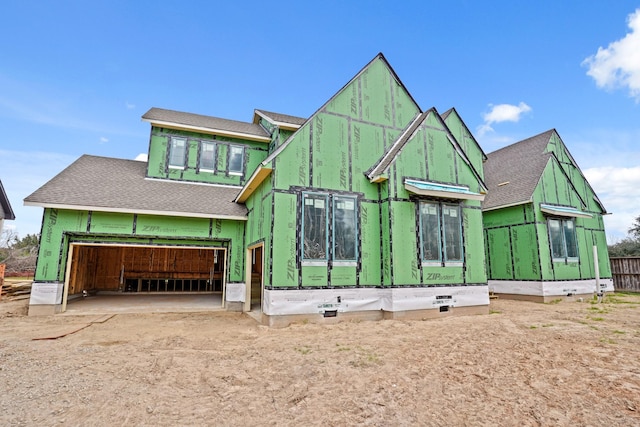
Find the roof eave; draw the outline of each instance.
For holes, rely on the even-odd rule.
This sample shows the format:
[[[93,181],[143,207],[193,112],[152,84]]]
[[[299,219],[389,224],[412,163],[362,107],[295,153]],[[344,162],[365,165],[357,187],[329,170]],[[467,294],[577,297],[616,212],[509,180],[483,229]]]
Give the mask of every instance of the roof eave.
[[[253,193],[260,185],[272,172],[272,168],[266,167],[261,165],[254,172],[240,192],[234,201],[237,203],[244,203]]]
[[[172,216],[198,218],[219,219],[223,219],[243,221],[248,221],[248,216],[234,215],[215,214],[192,212],[164,211],[138,209],[91,206],[59,204],[55,203],[39,202],[24,200],[24,206],[48,208],[58,209],[96,211],[103,212],[120,213],[143,214],[161,216]]]
[[[507,204],[501,205],[496,206],[488,208],[482,208],[482,211],[485,212],[489,211],[502,209],[517,206],[528,204],[534,202],[530,199],[528,200],[515,202]]]
[[[254,110],[254,119],[253,123],[257,125],[259,121],[257,118],[258,116],[266,120],[270,123],[282,129],[291,131],[295,131],[301,127],[301,125],[285,122],[274,120],[261,112],[257,110]]]
[[[237,132],[213,128],[203,127],[190,125],[171,122],[152,119],[142,118],[142,121],[148,122],[153,126],[162,127],[180,130],[204,132],[204,133],[223,136],[239,138],[259,142],[270,143],[271,141],[270,137],[249,134],[241,132]]]

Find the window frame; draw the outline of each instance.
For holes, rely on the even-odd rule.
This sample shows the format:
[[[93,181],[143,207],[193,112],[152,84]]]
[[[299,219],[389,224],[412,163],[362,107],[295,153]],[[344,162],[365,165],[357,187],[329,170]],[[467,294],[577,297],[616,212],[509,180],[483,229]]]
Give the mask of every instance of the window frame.
[[[329,234],[328,230],[329,220],[329,195],[323,193],[303,192],[301,198],[302,202],[301,213],[301,245],[300,249],[302,262],[306,265],[325,265],[329,259]],[[324,204],[324,256],[323,258],[318,257],[314,258],[307,258],[305,252],[306,232],[306,219],[307,215],[306,212],[307,200],[309,199],[313,200],[314,209],[316,206],[318,200],[323,200]]]
[[[200,150],[198,162],[198,171],[211,172],[216,172],[217,156],[217,146],[216,142],[212,141],[200,141],[199,146]],[[203,153],[205,152],[204,147],[207,146],[211,146],[212,150],[212,157],[211,161],[212,163],[212,167],[203,167]]]
[[[418,201],[417,206],[419,245],[419,258],[421,265],[425,267],[433,266],[455,267],[464,265],[465,250],[464,246],[462,210],[460,203],[453,203],[434,200],[428,200],[424,199]],[[438,258],[425,259],[425,231],[431,231],[425,220],[423,209],[426,208],[436,209],[435,217],[437,220],[437,240]],[[447,247],[447,240],[451,241],[451,236],[455,236],[455,245],[459,245],[460,253],[459,259],[449,259]],[[451,217],[458,218],[454,226],[456,230],[449,234],[447,229],[451,227],[445,220],[445,209],[451,209],[455,209],[456,215]],[[430,217],[435,214],[429,213]]]
[[[244,173],[244,167],[245,147],[240,145],[228,145],[227,162],[227,171],[229,175],[233,175],[242,176]],[[231,170],[231,161],[233,154],[234,149],[240,150],[240,170]]]
[[[353,266],[357,265],[358,255],[359,257],[358,248],[358,202],[357,197],[348,195],[332,195],[332,210],[331,215],[332,231],[331,258],[334,265],[349,266]],[[352,203],[353,219],[353,257],[349,258],[344,258],[336,259],[336,253],[337,242],[336,235],[337,228],[336,223],[336,211],[338,210],[337,206],[339,202],[346,203]]]
[[[547,217],[547,229],[548,233],[550,254],[553,262],[560,263],[575,263],[579,262],[579,247],[577,237],[575,218]],[[554,246],[554,237],[552,234],[552,229],[551,225],[552,221],[556,222],[560,225],[558,229],[561,237],[562,251],[561,256],[557,256]],[[572,246],[575,256],[569,256],[569,248],[567,244],[567,224],[571,224],[572,236]]]
[[[187,162],[188,148],[188,138],[184,137],[171,136],[169,139],[169,146],[167,164],[169,169],[179,169],[184,170],[186,166]],[[181,164],[173,164],[174,157],[175,143],[180,142],[184,143],[183,148],[182,159]]]

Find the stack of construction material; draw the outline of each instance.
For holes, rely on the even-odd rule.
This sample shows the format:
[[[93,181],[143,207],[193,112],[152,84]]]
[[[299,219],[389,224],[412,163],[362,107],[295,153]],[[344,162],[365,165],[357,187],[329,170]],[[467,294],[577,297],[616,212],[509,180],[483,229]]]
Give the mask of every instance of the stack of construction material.
[[[0,279],[0,299],[18,300],[22,299],[26,299],[30,297],[31,287],[32,281],[13,281],[6,279]]]

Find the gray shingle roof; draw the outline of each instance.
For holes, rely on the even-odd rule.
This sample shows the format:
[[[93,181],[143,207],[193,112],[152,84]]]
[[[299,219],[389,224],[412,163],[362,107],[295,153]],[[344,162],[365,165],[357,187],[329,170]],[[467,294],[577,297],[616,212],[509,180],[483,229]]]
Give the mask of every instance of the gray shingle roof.
[[[240,191],[238,187],[204,185],[145,179],[147,163],[139,161],[84,155],[25,199],[25,203],[40,206],[67,206],[72,208],[98,210],[154,213],[168,215],[216,217],[247,217],[246,206],[232,202]]]
[[[15,216],[1,181],[0,182],[0,220],[4,219],[9,220],[15,220]]]
[[[291,124],[296,126],[300,126],[305,123],[308,119],[299,117],[278,113],[268,111],[259,109],[254,110],[259,113],[275,122],[279,122]]]
[[[488,190],[487,195],[482,204],[484,210],[500,207],[525,203],[531,200],[534,191],[549,160],[553,155],[544,151],[554,131],[550,130],[488,154],[484,168],[486,185]]]
[[[142,116],[142,119],[151,122],[164,122],[191,127],[206,129],[213,131],[217,130],[256,136],[264,138],[269,138],[269,134],[260,126],[256,124],[196,114],[163,109],[153,107]]]

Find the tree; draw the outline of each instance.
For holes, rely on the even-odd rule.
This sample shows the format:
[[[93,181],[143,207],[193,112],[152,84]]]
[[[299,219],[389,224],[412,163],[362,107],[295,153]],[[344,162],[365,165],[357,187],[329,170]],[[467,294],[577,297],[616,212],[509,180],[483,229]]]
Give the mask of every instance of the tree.
[[[4,229],[0,238],[0,263],[6,264],[6,274],[15,273],[21,274],[26,273],[32,273],[35,269],[39,244],[39,236],[35,234],[29,234],[21,239],[16,231],[9,229]]]
[[[636,217],[631,227],[632,228],[629,228],[628,232],[637,239],[640,239],[640,216],[639,216],[637,217]]]

